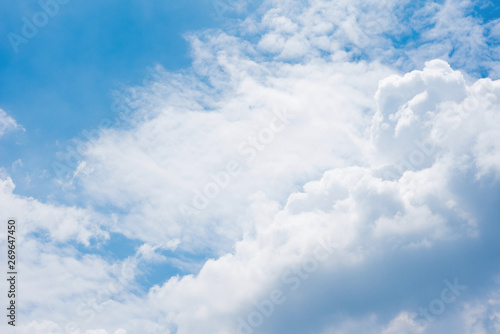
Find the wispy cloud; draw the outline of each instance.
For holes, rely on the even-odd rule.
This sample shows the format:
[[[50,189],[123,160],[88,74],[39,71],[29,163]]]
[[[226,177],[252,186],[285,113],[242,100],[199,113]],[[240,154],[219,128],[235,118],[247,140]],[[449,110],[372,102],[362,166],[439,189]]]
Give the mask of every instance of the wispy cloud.
[[[0,136],[2,136],[9,131],[17,129],[23,129],[14,119],[7,114],[4,110],[0,109]]]

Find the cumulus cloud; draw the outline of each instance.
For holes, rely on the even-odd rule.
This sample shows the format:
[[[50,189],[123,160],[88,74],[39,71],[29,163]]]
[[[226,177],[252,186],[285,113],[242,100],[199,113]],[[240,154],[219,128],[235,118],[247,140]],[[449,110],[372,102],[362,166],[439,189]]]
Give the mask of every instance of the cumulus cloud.
[[[371,106],[343,104],[352,116],[343,118],[341,108],[294,109],[290,126],[300,129],[300,135],[310,148],[314,144],[319,149],[312,154],[302,149],[296,133],[289,133],[285,142],[273,142],[273,155],[262,150],[262,157],[249,163],[240,179],[251,178],[252,183],[236,181],[238,192],[221,188],[221,197],[227,191],[234,202],[242,195],[243,207],[248,206],[247,218],[252,224],[250,229],[242,229],[242,240],[235,243],[234,251],[206,263],[198,274],[172,278],[161,286],[152,287],[148,296],[148,307],[166,315],[165,326],[174,323],[178,333],[195,333],[209,330],[215,333],[227,333],[250,325],[237,322],[252,313],[252,305],[257,305],[277,287],[286,288],[295,276],[287,276],[287,268],[301,268],[324,238],[337,249],[315,278],[320,281],[342,269],[354,273],[371,262],[381,261],[378,257],[398,250],[412,255],[421,254],[441,243],[451,243],[478,236],[477,222],[471,214],[463,209],[460,196],[454,192],[453,183],[469,169],[482,176],[483,166],[475,148],[480,133],[496,125],[489,116],[497,107],[481,108],[489,103],[497,103],[496,82],[484,80],[468,86],[460,72],[452,70],[446,62],[437,60],[428,63],[424,69],[401,76],[391,76],[378,82],[377,90],[373,92],[373,120],[364,108]],[[315,173],[301,173],[286,175],[298,181],[306,177],[314,180],[297,189],[293,184],[284,190],[285,197],[264,185],[271,177],[278,178],[290,163],[289,151],[311,158],[305,161],[295,160],[296,171],[320,161],[326,164]],[[168,111],[159,111],[153,120],[140,123],[134,130],[114,130],[99,140],[108,145],[117,145],[124,136],[143,138],[135,133],[145,124],[158,123]],[[384,328],[387,333],[402,330],[418,333],[424,330],[405,313],[401,313]],[[457,146],[451,138],[460,126],[467,128],[458,117],[466,110],[479,126],[473,128],[468,124],[467,146]],[[194,114],[188,110],[178,120],[176,130],[182,130],[182,124],[198,117],[204,120],[203,125],[210,124],[212,118],[219,118],[221,112],[214,111]],[[340,145],[349,145],[350,155],[329,161],[328,157],[316,161],[314,156],[320,152],[333,152]],[[93,159],[83,179],[83,185],[93,180],[92,173],[106,169],[107,160]],[[219,133],[239,133],[205,126],[201,130],[205,144],[218,139]],[[142,173],[140,183],[127,182],[126,187],[140,187],[133,191],[143,197],[153,183]],[[135,147],[127,157],[140,153],[142,162],[157,150],[167,157],[168,146],[143,145],[151,151],[147,155]],[[326,121],[324,135],[316,139],[312,130],[322,131],[318,123],[308,132],[308,121],[333,117],[331,122]],[[198,159],[204,161],[206,171],[210,158],[224,161],[224,155],[204,154],[204,149],[195,150]],[[333,128],[339,130],[338,122],[351,130],[346,143],[331,133]],[[191,226],[183,227],[183,232],[188,233],[199,224],[211,224],[211,220],[202,216]],[[358,81],[343,90],[362,95],[365,87],[357,88]],[[437,129],[451,131],[434,142],[430,143]],[[283,312],[302,303],[291,297]],[[135,164],[117,163],[113,167],[128,168],[131,173]],[[89,153],[90,158],[100,157],[94,154],[104,146],[95,146]],[[275,166],[264,173],[258,163]],[[315,295],[314,288],[304,282],[304,289]],[[116,194],[106,187],[106,195],[113,199]],[[235,212],[225,211],[227,217],[238,218]],[[410,165],[399,166],[400,160],[407,158]],[[488,98],[480,98],[474,94],[483,91]],[[331,99],[334,107],[338,96],[334,94],[325,104]],[[326,291],[336,294],[339,290],[325,287]],[[221,214],[208,206],[206,212]],[[411,155],[418,149],[420,160]],[[387,296],[374,296],[372,302]],[[110,155],[121,150],[108,149]],[[316,95],[309,90],[307,96],[312,98]],[[332,143],[320,144],[330,137]],[[108,173],[103,179],[112,180]],[[293,96],[301,96],[298,89]],[[326,70],[332,64],[323,64]],[[302,119],[294,126],[295,119]],[[209,152],[212,145],[205,145]],[[333,310],[339,304],[332,303]],[[154,140],[161,138],[159,133]]]
[[[96,255],[83,255],[68,245],[67,252],[54,256],[55,250],[29,239],[30,265],[66,271],[72,285],[53,291],[44,280],[37,287],[46,291],[45,298],[70,302],[52,304],[57,320],[37,308],[43,301],[30,298],[35,310],[26,315],[37,319],[25,326],[25,331],[42,332],[63,328],[68,305],[84,314],[77,326],[85,333],[254,333],[262,332],[375,333],[434,333],[440,320],[423,322],[420,310],[439,296],[443,280],[457,277],[480,285],[495,275],[487,265],[475,268],[476,278],[461,268],[473,265],[497,248],[490,236],[496,232],[493,204],[481,204],[473,197],[486,191],[483,184],[491,182],[490,194],[497,195],[500,166],[499,138],[500,80],[472,78],[480,66],[497,66],[481,61],[487,45],[486,28],[465,14],[471,4],[466,1],[427,2],[415,9],[406,2],[348,1],[297,3],[270,1],[263,4],[259,13],[244,20],[234,35],[212,30],[190,35],[194,67],[176,75],[158,68],[154,82],[128,90],[135,107],[126,126],[104,130],[87,148],[75,173],[76,190],[89,208],[55,206],[15,195],[13,182],[6,174],[0,182],[1,203],[26,221],[26,234],[45,230],[55,242],[77,241],[88,246],[93,238],[105,239],[109,230],[142,242],[135,255],[113,264]],[[206,261],[200,269],[182,276],[165,276],[163,282],[138,292],[134,283],[140,272],[137,261],[166,262],[165,250],[200,256]],[[483,299],[459,313],[459,306],[474,304],[465,293],[445,311],[465,321],[470,328],[487,328],[476,320],[486,318]],[[112,284],[95,302],[80,309],[75,300],[104,284]],[[419,31],[423,45],[400,45],[393,40],[409,35],[412,28]],[[123,273],[125,283],[116,283],[116,268]],[[35,269],[29,281],[41,274]],[[81,320],[91,313],[92,322]],[[94,266],[101,269],[87,273]]]
[[[414,71],[403,76],[393,76],[383,80],[375,97],[380,107],[375,116],[372,128],[372,140],[377,147],[380,160],[386,159],[386,162],[404,167],[411,170],[419,170],[429,166],[435,161],[437,156],[445,154],[450,156],[468,158],[476,165],[478,174],[484,174],[489,172],[498,173],[498,161],[494,128],[499,125],[498,106],[500,82],[482,78],[471,85],[467,85],[462,73],[452,70],[446,62],[439,60],[427,62],[423,71]]]
[[[157,107],[155,118],[140,123],[132,130],[112,130],[103,135],[98,144],[88,151],[84,167],[80,172],[80,183],[91,196],[127,211],[120,223],[121,230],[130,232],[148,242],[156,243],[168,239],[181,238],[180,247],[209,247],[213,249],[229,245],[212,245],[213,240],[238,239],[251,224],[245,217],[251,194],[261,190],[273,199],[284,201],[290,192],[297,188],[297,184],[332,167],[345,165],[346,158],[362,160],[359,133],[370,120],[365,111],[375,107],[369,96],[375,93],[377,80],[387,74],[388,70],[380,66],[333,64],[320,63],[303,66],[290,67],[283,65],[269,71],[285,71],[277,77],[234,79],[234,95],[220,100],[211,110],[166,107],[171,102],[162,101]],[[234,67],[228,75],[241,78],[248,69],[242,64]],[[157,99],[169,87],[159,83],[154,93]],[[348,119],[357,120],[347,127],[342,126]],[[190,95],[188,102],[196,101],[196,96]],[[237,172],[229,173],[235,163]]]

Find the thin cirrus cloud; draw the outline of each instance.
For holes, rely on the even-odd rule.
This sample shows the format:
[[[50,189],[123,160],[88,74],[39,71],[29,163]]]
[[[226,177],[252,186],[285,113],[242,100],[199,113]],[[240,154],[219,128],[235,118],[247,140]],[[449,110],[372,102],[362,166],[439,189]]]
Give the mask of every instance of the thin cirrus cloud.
[[[498,332],[498,251],[495,201],[499,194],[500,152],[497,130],[500,125],[500,83],[497,79],[498,64],[489,52],[494,49],[495,20],[485,25],[468,14],[473,4],[466,1],[426,2],[412,8],[407,2],[299,2],[268,1],[231,32],[204,31],[186,36],[192,45],[193,67],[175,75],[158,68],[156,78],[147,87],[129,89],[136,106],[127,126],[103,129],[99,137],[90,141],[71,179],[74,189],[88,206],[83,209],[54,205],[15,195],[12,181],[2,173],[2,206],[19,208],[15,213],[39,225],[25,232],[27,257],[33,269],[27,280],[35,281],[46,270],[65,272],[74,283],[54,290],[50,281],[37,282],[51,302],[49,311],[35,293],[23,298],[33,307],[23,316],[31,321],[19,330],[32,333],[61,332],[66,327],[81,333],[341,333],[442,333],[442,327],[457,333]],[[122,260],[110,260],[91,253],[91,246],[75,249],[74,244],[106,243],[110,231],[142,242],[135,255]],[[163,278],[162,283],[152,286],[139,285],[136,278],[144,274],[142,264],[154,266],[163,261],[186,262],[200,255],[203,264],[184,275]],[[441,291],[458,281],[453,302]],[[46,215],[36,215],[46,211],[70,223],[57,224]],[[176,252],[189,255],[181,259]]]

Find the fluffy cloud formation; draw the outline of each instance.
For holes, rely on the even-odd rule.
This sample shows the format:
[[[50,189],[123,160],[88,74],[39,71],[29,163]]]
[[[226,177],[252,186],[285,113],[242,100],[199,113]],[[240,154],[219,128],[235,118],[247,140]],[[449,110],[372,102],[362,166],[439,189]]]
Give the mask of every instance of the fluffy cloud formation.
[[[372,131],[372,139],[384,159],[393,164],[406,164],[410,170],[417,170],[430,166],[440,154],[467,157],[475,164],[480,174],[491,172],[498,173],[498,152],[495,127],[499,126],[498,99],[500,92],[500,82],[482,78],[469,87],[460,72],[453,71],[445,61],[436,60],[428,63],[424,71],[414,71],[402,77],[396,76],[385,79],[380,83],[380,88],[376,96],[380,108],[375,116]],[[403,156],[407,161],[401,160]]]
[[[453,183],[470,169],[479,176],[484,172],[481,155],[476,149],[480,131],[486,133],[496,126],[494,110],[498,110],[498,82],[483,79],[469,87],[460,72],[453,71],[447,63],[437,60],[428,63],[424,69],[401,76],[391,76],[380,81],[374,100],[378,107],[373,119],[363,116],[363,107],[354,105],[343,109],[360,113],[359,117],[342,118],[338,115],[325,125],[327,131],[320,139],[334,138],[329,127],[333,120],[357,131],[349,135],[351,155],[332,165],[319,180],[306,183],[301,191],[292,191],[281,208],[279,195],[264,186],[252,187],[259,180],[257,176],[274,177],[273,173],[283,173],[284,167],[251,174],[261,160],[267,165],[287,164],[288,145],[294,137],[289,137],[273,154],[254,161],[247,167],[252,178],[252,186],[247,183],[237,186],[250,208],[249,216],[252,226],[236,244],[233,252],[206,263],[197,275],[171,279],[162,286],[155,287],[149,292],[147,306],[166,316],[165,326],[174,323],[178,333],[195,333],[209,330],[215,333],[227,333],[250,326],[247,316],[252,314],[252,305],[264,302],[276,287],[301,286],[301,274],[288,274],[288,268],[313,268],[317,246],[327,242],[336,252],[323,264],[323,271],[314,279],[321,280],[341,270],[355,272],[368,263],[380,261],[379,256],[398,250],[414,256],[434,248],[437,242],[456,244],[457,240],[477,237],[479,231],[474,217],[463,208],[460,196],[453,191]],[[294,110],[292,124],[298,117],[301,137],[307,141],[314,132],[307,132],[308,122],[330,114],[326,108],[323,115],[316,109]],[[422,327],[402,313],[389,323],[376,325],[390,333],[407,326],[410,332],[422,332]],[[134,131],[126,130],[117,135],[114,130],[100,140],[103,144],[126,142],[128,147],[134,141],[123,141],[124,135],[142,138]],[[83,170],[84,182],[92,181],[92,173],[105,167],[109,159],[92,166],[87,159]],[[176,130],[181,130],[183,122],[191,123],[193,118],[201,117],[208,124],[211,117],[221,117],[216,113],[205,115],[186,111],[187,120],[178,121]],[[207,133],[197,146],[217,139],[221,130],[203,127]],[[160,112],[154,119],[138,123],[138,129],[145,125],[151,130],[151,124],[160,124],[164,114],[171,115],[168,111]],[[465,111],[480,127],[470,128],[461,122]],[[149,184],[145,173],[139,180],[147,185],[135,194],[146,194]],[[460,134],[469,146],[457,145],[451,138]],[[115,163],[113,168],[134,168],[135,164]],[[343,142],[334,141],[325,148],[331,151]],[[199,160],[208,161],[203,155],[204,149],[195,151]],[[287,308],[302,305],[290,297]],[[90,154],[108,147],[95,144]],[[313,165],[315,152],[303,163]],[[432,137],[439,129],[447,131],[443,135]],[[466,139],[460,126],[470,130]],[[150,135],[154,140],[169,142],[158,136]],[[142,164],[151,154],[141,154]],[[363,162],[369,166],[344,166]],[[111,156],[125,147],[108,151]],[[237,217],[233,212],[223,212],[230,217]],[[152,150],[157,145],[143,145]],[[168,149],[158,145],[158,152]],[[127,187],[141,185],[127,182]],[[221,189],[221,195],[232,190]],[[230,197],[237,200],[238,192]],[[316,96],[309,90],[308,97]],[[300,144],[292,150],[301,150]],[[340,293],[334,288],[331,294]],[[399,164],[406,159],[409,164]],[[126,159],[134,159],[130,153]],[[189,227],[183,233],[190,233]],[[104,179],[113,180],[109,175]]]
[[[68,244],[64,253],[28,238],[31,266],[67,272],[67,279],[78,285],[55,291],[45,281],[36,286],[46,292],[43,298],[68,302],[53,303],[51,313],[41,308],[42,300],[30,299],[34,309],[25,315],[33,321],[21,329],[30,332],[64,331],[65,319],[77,318],[73,333],[246,333],[272,332],[303,333],[438,333],[441,325],[465,333],[493,328],[483,320],[495,313],[493,300],[475,285],[494,292],[495,263],[489,255],[497,251],[494,199],[500,189],[495,181],[500,171],[500,149],[497,132],[500,125],[500,80],[468,78],[484,66],[494,75],[496,63],[483,57],[495,29],[465,15],[470,2],[448,1],[441,5],[429,1],[414,9],[405,2],[328,2],[294,3],[271,1],[261,5],[261,14],[246,18],[235,35],[210,31],[189,36],[193,49],[193,69],[177,75],[160,70],[148,86],[129,90],[135,108],[126,127],[107,129],[90,142],[74,175],[78,193],[89,205],[89,210],[51,205],[14,195],[12,180],[2,177],[2,202],[29,223],[30,233],[45,229],[54,241],[87,243],[93,238],[106,238],[106,229],[142,242],[135,255],[112,264],[96,255],[83,255]],[[139,291],[134,283],[141,273],[137,261],[161,262],[166,260],[165,250],[209,258],[199,270],[183,276],[165,275],[161,283]],[[468,286],[466,292],[457,291],[453,304],[442,289],[455,280]],[[413,28],[425,44],[400,45],[394,39],[408,37]],[[96,297],[91,293],[106,285],[104,292]],[[43,274],[33,269],[30,282]],[[415,68],[419,69],[402,75],[400,69]]]
[[[261,78],[243,75],[244,65],[231,65],[229,76],[233,77],[234,93],[213,105],[210,112],[200,106],[189,110],[188,106],[173,108],[169,99],[156,107],[154,116],[136,125],[133,130],[109,130],[87,153],[87,158],[78,171],[82,185],[91,196],[125,211],[118,228],[153,244],[168,239],[181,239],[180,247],[194,248],[199,247],[219,248],[228,246],[209,244],[215,240],[229,239],[231,243],[253,224],[246,219],[251,195],[260,190],[272,199],[283,201],[299,184],[312,177],[316,177],[329,168],[346,165],[346,159],[362,161],[359,134],[370,120],[365,111],[375,107],[370,96],[375,94],[377,80],[390,72],[380,66],[369,66],[365,64],[328,64],[321,62],[295,67],[282,66],[272,72],[284,71],[276,77]],[[159,83],[152,93],[158,99],[171,88]],[[196,103],[196,95],[192,94],[186,103]],[[349,120],[354,120],[349,126],[343,127]],[[211,91],[203,91],[207,96]]]

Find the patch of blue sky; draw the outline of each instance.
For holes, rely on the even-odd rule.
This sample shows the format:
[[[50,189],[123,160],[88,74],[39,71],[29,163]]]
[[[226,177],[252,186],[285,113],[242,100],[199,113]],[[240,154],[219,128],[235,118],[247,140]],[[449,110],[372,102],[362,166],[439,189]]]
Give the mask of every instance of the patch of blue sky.
[[[194,254],[182,251],[156,250],[157,255],[163,258],[160,260],[143,260],[140,256],[136,257],[138,251],[143,242],[135,239],[128,238],[121,234],[117,233],[110,233],[110,239],[103,241],[99,241],[91,240],[91,245],[87,246],[77,243],[70,243],[69,246],[74,248],[78,252],[74,256],[78,258],[84,255],[96,255],[110,263],[116,263],[134,257],[137,261],[137,275],[134,280],[140,292],[147,292],[147,290],[155,285],[161,285],[173,277],[178,275],[197,274],[203,265],[210,257],[206,254]],[[41,232],[32,235],[38,239],[48,241],[48,237]]]
[[[149,262],[139,263],[138,267],[140,272],[136,280],[140,287],[146,291],[155,285],[162,285],[172,277],[193,274],[197,274],[202,267],[210,257],[198,254],[185,253],[181,252],[162,251],[158,254],[165,256],[165,260],[161,262]]]
[[[105,240],[91,240],[89,247],[78,243],[72,243],[76,250],[84,254],[93,254],[98,255],[107,261],[114,262],[123,260],[134,255],[142,243],[141,241],[134,239],[125,237],[125,236],[119,233],[109,233],[109,239]]]
[[[25,18],[32,23],[33,15],[43,11],[38,1],[25,1],[7,3],[0,16],[2,27],[0,45],[0,108],[4,109],[26,129],[25,134],[15,134],[3,139],[0,165],[10,171],[16,185],[16,193],[44,198],[55,191],[52,177],[46,176],[47,172],[52,173],[51,163],[57,161],[56,153],[64,150],[68,142],[79,135],[83,130],[95,127],[104,118],[114,118],[111,92],[119,87],[140,84],[146,68],[157,63],[172,71],[188,67],[191,62],[189,46],[183,37],[183,33],[222,25],[218,21],[211,1],[201,0],[178,2],[124,0],[80,2],[72,1],[59,7],[57,14],[50,18],[27,43],[19,44],[17,54],[7,36],[11,32],[21,36]],[[19,158],[24,165],[16,171],[12,171],[11,166]],[[25,175],[29,173],[29,183]]]
[[[145,260],[138,256],[138,274],[135,280],[140,290],[145,291],[155,285],[161,285],[170,278],[179,275],[194,274],[198,273],[202,266],[210,257],[208,254],[201,253],[195,254],[184,251],[174,250],[166,250],[156,249],[155,254],[162,259],[156,260]],[[82,254],[93,254],[99,256],[110,263],[114,263],[134,257],[143,243],[138,240],[128,238],[121,234],[115,233],[111,233],[110,238],[104,242],[93,243],[89,248],[79,244],[72,245]]]
[[[53,162],[61,162],[56,153],[65,153],[67,147],[74,147],[73,139],[81,137],[82,131],[96,128],[103,119],[117,119],[111,92],[122,87],[141,84],[145,76],[147,67],[159,63],[168,70],[175,71],[190,66],[189,46],[182,35],[187,32],[225,24],[218,17],[211,2],[202,0],[176,3],[160,1],[130,1],[84,2],[73,1],[59,8],[59,12],[27,43],[20,44],[16,53],[6,34],[12,32],[22,35],[23,17],[30,18],[41,10],[37,1],[9,2],[0,15],[3,29],[0,44],[0,107],[8,112],[26,131],[11,132],[0,138],[0,166],[7,169],[16,184],[16,193],[45,200],[79,204],[79,196],[62,191],[54,181]],[[77,243],[71,243],[80,254],[96,254],[109,261],[118,261],[134,255],[142,242],[111,232],[110,239],[105,241],[91,241],[91,246],[87,247]],[[162,282],[171,276],[185,272],[168,263],[160,263],[144,268],[144,274],[137,279],[145,287]],[[31,235],[42,242],[49,242],[48,236],[41,231]]]
[[[488,77],[491,73],[491,60],[498,61],[498,56],[490,52],[485,48],[478,50],[473,48],[468,49],[469,45],[462,45],[461,36],[435,36],[431,39],[425,34],[435,28],[436,24],[434,17],[439,7],[430,4],[444,5],[445,1],[418,1],[408,3],[395,11],[398,18],[397,30],[384,32],[383,36],[392,42],[392,45],[395,49],[393,53],[389,53],[390,57],[382,60],[386,64],[394,67],[394,61],[399,58],[406,59],[410,52],[416,51],[425,46],[437,43],[449,42],[453,46],[447,55],[448,59],[446,59],[452,67],[463,69],[469,72],[468,74],[478,77]],[[483,23],[485,28],[487,28],[486,22],[500,18],[499,5],[484,1],[476,1],[469,7],[463,9],[468,16],[475,19],[478,24]],[[486,46],[499,45],[494,37],[488,36],[487,29],[485,31],[485,40]],[[400,63],[406,65],[398,69],[406,72],[415,69],[408,67],[408,63],[404,62]],[[457,50],[462,55],[458,57],[454,57]],[[428,57],[435,57],[438,55],[433,54]],[[417,64],[418,67],[423,64]],[[415,65],[410,62],[411,66]]]
[[[207,251],[200,251],[195,254],[191,252],[183,250],[171,250],[159,249],[155,250],[156,256],[163,258],[159,260],[152,260],[142,259],[138,252],[139,249],[144,243],[140,240],[128,237],[120,233],[110,232],[108,239],[91,239],[88,246],[75,242],[71,242],[65,245],[75,249],[80,256],[88,254],[96,255],[111,263],[113,263],[137,256],[139,273],[136,281],[142,289],[148,289],[154,285],[163,283],[171,277],[178,275],[195,274],[199,271],[204,263],[215,255]],[[37,231],[29,235],[45,243],[51,242],[50,237],[42,231]]]
[[[474,12],[478,17],[482,18],[485,23],[495,20],[500,19],[500,3],[496,0],[479,0],[474,2]]]

